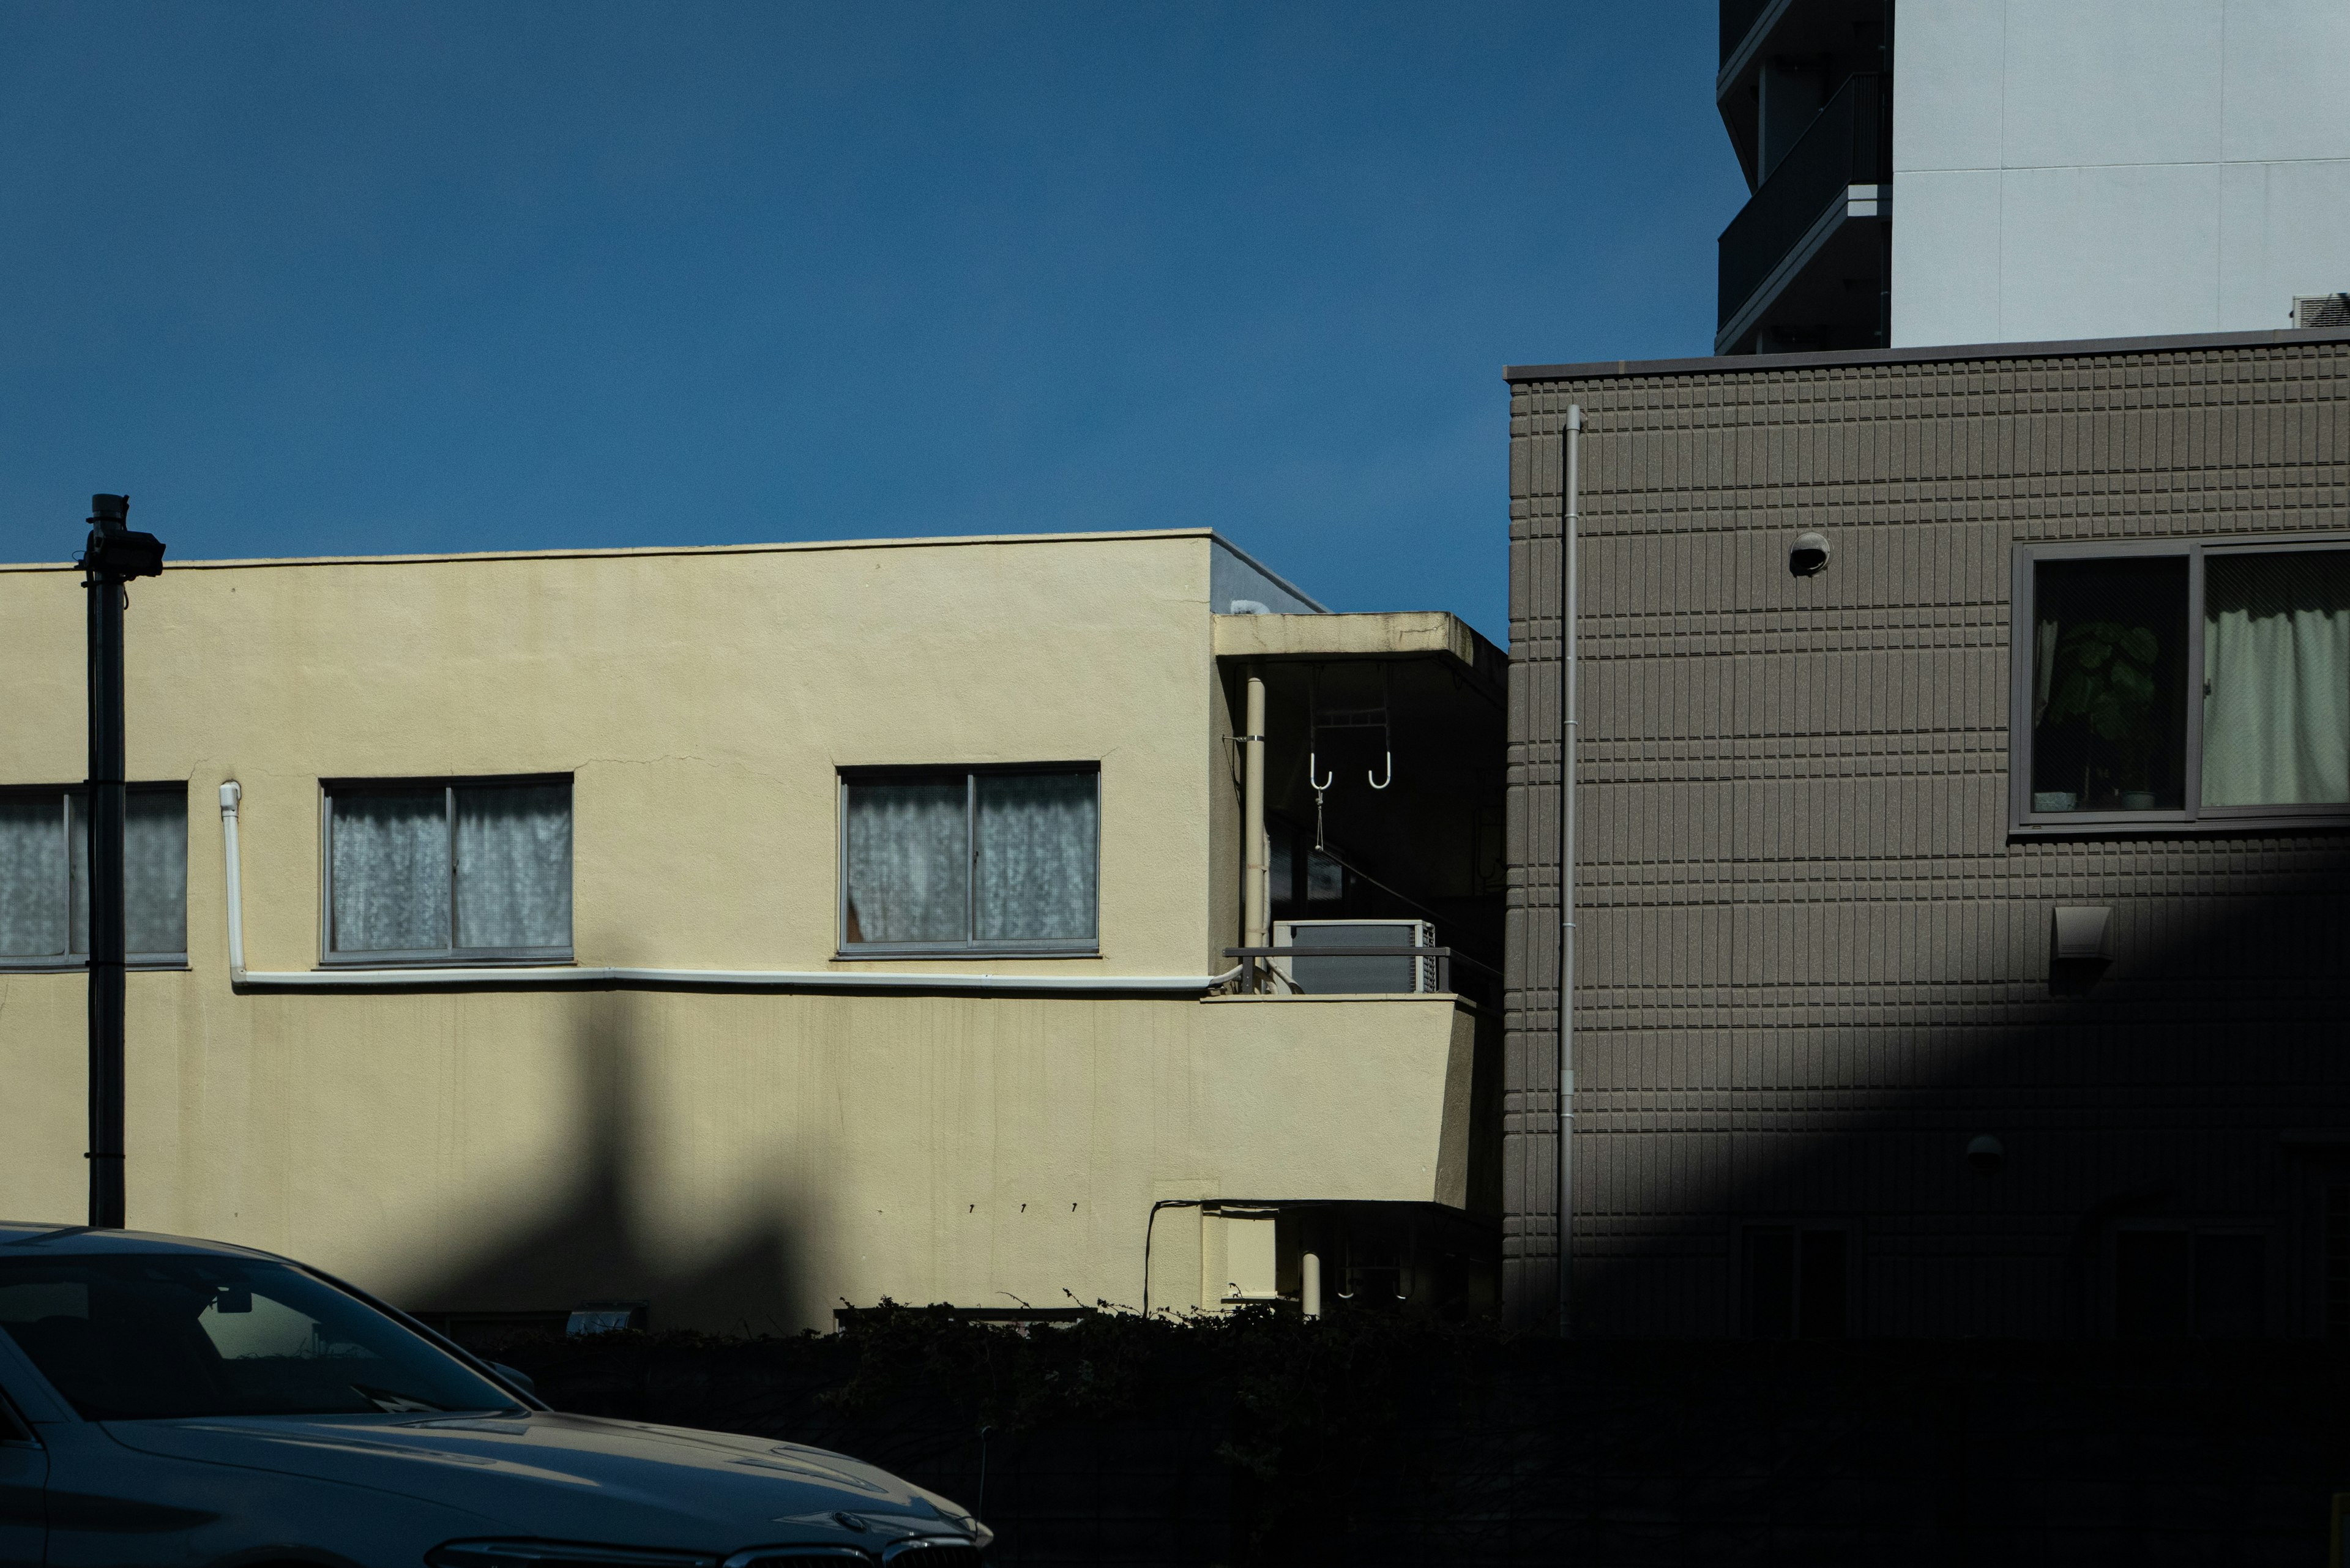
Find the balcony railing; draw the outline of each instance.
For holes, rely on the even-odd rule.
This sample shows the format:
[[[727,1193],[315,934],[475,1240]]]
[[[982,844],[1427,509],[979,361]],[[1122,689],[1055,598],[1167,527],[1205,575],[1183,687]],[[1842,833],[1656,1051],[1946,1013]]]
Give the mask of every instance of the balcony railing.
[[[1718,239],[1719,327],[1726,327],[1785,257],[1852,184],[1880,185],[1889,182],[1891,141],[1881,75],[1857,74],[1846,79]]]

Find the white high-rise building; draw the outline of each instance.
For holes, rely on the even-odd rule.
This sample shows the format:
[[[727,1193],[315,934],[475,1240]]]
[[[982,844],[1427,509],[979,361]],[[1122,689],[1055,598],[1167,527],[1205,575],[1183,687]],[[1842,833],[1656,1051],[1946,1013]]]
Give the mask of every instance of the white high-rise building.
[[[2287,328],[2349,316],[2350,257],[2350,0],[1721,0],[1722,64],[1716,96],[1753,193],[1721,237],[1718,353],[2043,340]]]

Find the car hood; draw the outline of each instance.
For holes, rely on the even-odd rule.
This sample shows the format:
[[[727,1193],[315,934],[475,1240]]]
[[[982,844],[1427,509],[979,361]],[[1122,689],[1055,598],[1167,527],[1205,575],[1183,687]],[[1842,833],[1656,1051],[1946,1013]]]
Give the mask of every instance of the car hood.
[[[412,1496],[494,1519],[507,1534],[725,1554],[753,1545],[816,1542],[875,1547],[910,1534],[968,1534],[972,1523],[959,1507],[872,1466],[825,1450],[767,1439],[542,1411],[484,1417],[441,1417],[354,1416],[209,1417],[106,1423],[108,1433],[127,1447],[163,1457],[298,1476]]]

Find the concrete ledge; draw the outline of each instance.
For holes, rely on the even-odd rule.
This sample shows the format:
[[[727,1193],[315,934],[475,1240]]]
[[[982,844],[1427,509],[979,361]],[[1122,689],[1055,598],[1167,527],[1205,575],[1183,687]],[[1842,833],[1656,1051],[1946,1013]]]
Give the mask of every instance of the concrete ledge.
[[[1449,658],[1469,675],[1499,694],[1506,680],[1507,655],[1461,619],[1446,611],[1303,615],[1221,615],[1214,617],[1213,651],[1220,658],[1256,660],[1433,657]]]

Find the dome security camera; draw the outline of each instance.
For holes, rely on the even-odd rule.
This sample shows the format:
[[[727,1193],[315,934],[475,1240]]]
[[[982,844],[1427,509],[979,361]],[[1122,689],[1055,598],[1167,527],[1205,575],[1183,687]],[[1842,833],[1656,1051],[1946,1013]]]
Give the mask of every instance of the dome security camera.
[[[1806,531],[1796,537],[1789,550],[1788,566],[1791,575],[1797,576],[1814,576],[1823,571],[1831,555],[1830,543],[1825,535],[1815,531]]]
[[[1996,1136],[1978,1135],[1969,1142],[1964,1154],[1967,1162],[1977,1173],[1986,1176],[1996,1174],[2002,1167],[2004,1159],[2004,1145]]]

